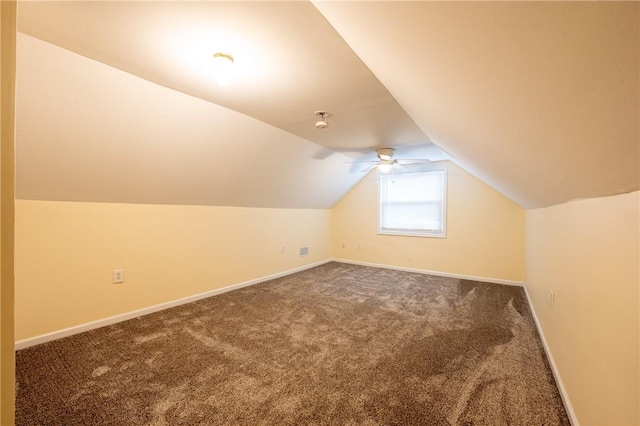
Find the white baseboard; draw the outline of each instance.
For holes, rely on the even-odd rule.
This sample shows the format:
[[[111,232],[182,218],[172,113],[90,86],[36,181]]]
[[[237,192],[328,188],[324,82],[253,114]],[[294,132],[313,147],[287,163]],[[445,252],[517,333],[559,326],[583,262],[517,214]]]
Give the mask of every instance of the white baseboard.
[[[45,334],[31,338],[18,341],[15,344],[15,350],[19,350],[58,339],[121,322],[138,317],[170,308],[203,299],[244,287],[249,286],[289,275],[333,261],[331,258],[311,264],[270,275],[216,289],[202,293],[167,302],[141,309],[117,315]]]
[[[579,424],[568,395],[553,357],[546,341],[545,336],[538,319],[526,286],[523,286],[529,307],[530,307],[535,324],[540,337],[555,380],[557,385],[568,416],[572,426],[579,426]]]
[[[438,276],[485,282],[499,284],[524,287],[523,282],[510,280],[465,275],[419,269],[390,265],[365,262],[334,258],[333,261],[343,263],[374,267],[386,269],[390,269]]]

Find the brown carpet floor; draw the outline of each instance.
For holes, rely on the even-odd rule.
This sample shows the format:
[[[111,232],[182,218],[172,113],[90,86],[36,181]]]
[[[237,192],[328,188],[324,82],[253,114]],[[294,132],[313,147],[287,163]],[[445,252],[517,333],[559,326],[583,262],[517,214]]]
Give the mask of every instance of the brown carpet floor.
[[[519,425],[570,425],[521,288],[338,263],[329,263],[306,271],[17,352],[17,425]]]

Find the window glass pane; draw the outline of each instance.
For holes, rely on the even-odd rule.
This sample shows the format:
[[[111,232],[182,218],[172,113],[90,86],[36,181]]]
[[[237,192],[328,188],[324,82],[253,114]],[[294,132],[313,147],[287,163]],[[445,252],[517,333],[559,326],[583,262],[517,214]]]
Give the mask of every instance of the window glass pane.
[[[426,235],[430,234],[444,237],[444,221],[445,170],[438,169],[427,172],[385,175],[380,175],[380,232],[394,233],[392,232]]]

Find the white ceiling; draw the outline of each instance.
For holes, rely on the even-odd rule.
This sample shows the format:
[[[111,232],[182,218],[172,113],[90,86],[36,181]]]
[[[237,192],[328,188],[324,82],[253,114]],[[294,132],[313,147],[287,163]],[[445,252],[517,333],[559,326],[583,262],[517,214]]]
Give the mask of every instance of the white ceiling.
[[[325,208],[331,205],[359,179],[359,173],[349,173],[350,167],[343,163],[352,159],[340,154],[316,160],[320,146],[278,128],[215,104],[171,90],[22,34],[18,34],[16,134],[16,166],[17,197],[25,199],[163,204],[244,206],[294,208]]]
[[[542,207],[581,198],[590,198],[637,190],[640,185],[640,110],[639,106],[640,2],[316,2],[317,6],[334,27],[433,141],[455,157],[457,162],[526,208]]]
[[[18,38],[17,147],[17,194],[18,198],[126,202],[302,208],[332,207],[362,176],[358,166],[343,164],[352,158],[369,159],[374,148],[393,146],[403,158],[446,158],[431,141],[455,156],[453,160],[524,207],[535,208],[577,199],[638,190],[640,177],[639,3],[600,2],[249,2],[24,2],[18,5],[18,30],[25,34]],[[212,76],[210,58],[214,52],[232,50],[238,72],[232,85],[218,88]],[[331,111],[329,129],[316,130],[314,110]]]

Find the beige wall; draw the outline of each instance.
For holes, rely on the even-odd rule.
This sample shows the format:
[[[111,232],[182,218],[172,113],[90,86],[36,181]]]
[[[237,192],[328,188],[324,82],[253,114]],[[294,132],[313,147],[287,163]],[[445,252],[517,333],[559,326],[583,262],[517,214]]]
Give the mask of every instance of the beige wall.
[[[83,203],[16,200],[16,302],[15,309],[16,341],[190,296],[226,286],[290,270],[330,258],[331,212],[326,210],[261,209],[253,208]],[[125,284],[112,284],[112,269],[125,269]],[[298,249],[304,245],[309,246],[309,256],[298,257]],[[285,253],[281,254],[281,246],[285,246]]]
[[[444,273],[513,281],[524,281],[524,210],[513,202],[450,162],[447,162],[449,172],[448,179],[447,238],[431,238],[381,235],[377,234],[378,209],[377,205],[378,195],[377,174],[372,172],[338,203],[333,210],[333,257],[341,259],[419,269]],[[357,244],[361,244],[361,250],[357,250]]]
[[[14,158],[15,76],[15,53],[16,5],[15,1],[1,1],[0,6],[0,45],[0,119],[0,155],[1,159],[0,200],[0,218],[1,226],[0,241],[0,274],[1,278],[0,293],[0,424],[7,426],[14,425],[14,397],[15,393],[14,348],[14,233]]]
[[[526,285],[544,334],[580,425],[639,425],[639,315],[640,257],[639,244],[640,234],[639,191],[629,194],[574,202],[526,212]],[[552,311],[549,299],[550,290],[556,293],[556,307]]]

